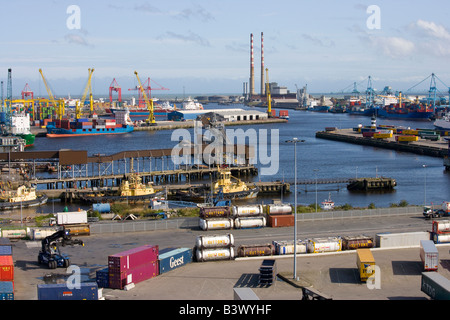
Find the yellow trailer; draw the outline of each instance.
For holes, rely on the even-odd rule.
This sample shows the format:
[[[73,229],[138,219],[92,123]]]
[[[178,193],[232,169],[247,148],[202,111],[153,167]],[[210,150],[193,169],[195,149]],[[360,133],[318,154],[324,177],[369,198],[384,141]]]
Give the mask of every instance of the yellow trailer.
[[[374,133],[373,138],[378,139],[383,139],[392,138],[393,135],[392,132],[390,133]]]
[[[362,249],[358,249],[356,250],[357,256],[357,265],[361,281],[365,282],[370,276],[374,275],[375,271],[375,260],[370,249],[364,248]]]
[[[409,142],[418,141],[418,136],[412,135],[400,135],[395,137],[398,142]]]

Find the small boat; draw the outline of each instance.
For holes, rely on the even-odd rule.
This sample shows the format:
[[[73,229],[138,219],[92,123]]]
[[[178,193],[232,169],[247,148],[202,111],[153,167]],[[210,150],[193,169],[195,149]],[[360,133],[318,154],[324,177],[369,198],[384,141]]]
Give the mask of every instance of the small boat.
[[[15,209],[24,208],[43,205],[47,202],[48,198],[46,195],[37,196],[36,191],[34,187],[29,188],[23,185],[18,187],[16,191],[2,191],[0,204],[0,210],[8,210]]]
[[[232,176],[230,169],[224,169],[218,168],[219,177],[217,181],[212,185],[212,190],[214,195],[218,195],[221,191],[224,199],[249,199],[256,198],[260,188],[255,185],[251,186],[239,179]],[[234,181],[231,180],[234,179]]]
[[[329,198],[324,200],[321,204],[322,209],[326,210],[330,210],[334,209],[334,207],[335,203],[331,200],[331,194],[329,194]]]
[[[203,109],[203,105],[196,100],[195,100],[190,97],[189,98],[182,102],[182,109],[185,110],[201,110]]]

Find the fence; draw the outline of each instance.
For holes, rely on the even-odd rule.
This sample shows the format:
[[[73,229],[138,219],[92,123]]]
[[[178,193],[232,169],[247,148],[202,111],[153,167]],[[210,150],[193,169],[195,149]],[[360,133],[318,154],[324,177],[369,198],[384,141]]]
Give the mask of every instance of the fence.
[[[108,223],[103,222],[90,224],[90,230],[91,234],[110,233],[138,232],[145,231],[150,231],[174,229],[193,228],[199,228],[199,218],[193,218],[182,218],[159,220],[129,221],[120,221]],[[327,220],[352,219],[378,217],[398,215],[403,215],[422,214],[423,207],[400,207],[396,208],[386,208],[359,210],[337,211],[329,211],[314,213],[303,213],[297,215],[297,222]]]

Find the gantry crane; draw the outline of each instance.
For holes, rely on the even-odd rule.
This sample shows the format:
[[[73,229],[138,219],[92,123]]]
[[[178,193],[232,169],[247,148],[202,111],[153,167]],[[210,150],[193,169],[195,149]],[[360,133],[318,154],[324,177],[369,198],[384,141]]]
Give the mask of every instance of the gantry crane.
[[[49,97],[49,99],[53,105],[54,108],[56,108],[57,114],[59,119],[61,120],[65,112],[64,107],[64,100],[60,99],[61,100],[56,101],[47,82],[43,74],[42,69],[39,69],[39,73],[40,73],[42,78]]]
[[[118,84],[115,77],[110,85],[109,89],[109,93],[110,107],[112,107],[112,103],[113,101],[112,96],[112,92],[114,91],[118,93],[118,100],[120,104],[122,101],[121,92],[121,88]]]
[[[268,68],[266,68],[266,91],[267,103],[268,107],[267,109],[268,117],[272,117],[271,104],[271,98],[269,82],[268,72]]]
[[[83,108],[86,97],[89,90],[90,102],[90,112],[92,115],[93,111],[93,103],[92,90],[91,83],[92,75],[94,71],[94,69],[89,68],[88,71],[88,80],[81,99],[76,104],[76,119],[80,119],[81,115],[82,108]]]
[[[138,75],[137,71],[134,71],[135,74],[139,84],[139,88],[145,100],[145,102],[149,111],[149,116],[147,120],[147,122],[151,125],[156,125],[156,123],[154,115],[153,104],[153,100],[151,99],[149,100],[142,84]]]
[[[146,93],[150,100],[151,98],[152,100],[151,91],[156,90],[171,90],[162,86],[158,83],[149,77],[148,77],[146,81],[145,83],[144,81],[143,88]],[[142,92],[140,89],[141,86],[137,86],[134,88],[127,89],[130,91],[139,90],[138,106],[139,105],[140,106],[144,104]],[[151,87],[151,82],[157,83],[156,84],[160,87],[156,88]]]

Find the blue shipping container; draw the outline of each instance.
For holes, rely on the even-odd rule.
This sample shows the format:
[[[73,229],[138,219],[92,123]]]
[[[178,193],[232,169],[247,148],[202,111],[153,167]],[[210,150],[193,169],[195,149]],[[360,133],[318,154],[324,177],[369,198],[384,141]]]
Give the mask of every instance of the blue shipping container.
[[[96,281],[99,287],[104,288],[108,288],[109,286],[109,268],[107,267],[96,271]]]
[[[13,283],[14,282],[8,281],[0,281],[0,300],[14,300]]]
[[[160,251],[159,256],[159,274],[161,274],[169,271],[184,265],[192,262],[192,248],[169,248]]]
[[[96,282],[88,282],[84,283],[81,283],[79,289],[69,289],[66,284],[37,284],[38,296],[38,300],[98,300],[98,286]]]
[[[12,255],[12,246],[10,245],[0,245],[0,256],[8,255]]]

